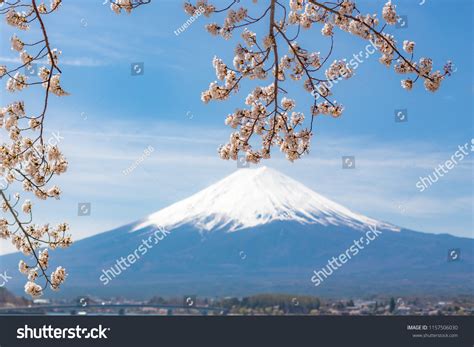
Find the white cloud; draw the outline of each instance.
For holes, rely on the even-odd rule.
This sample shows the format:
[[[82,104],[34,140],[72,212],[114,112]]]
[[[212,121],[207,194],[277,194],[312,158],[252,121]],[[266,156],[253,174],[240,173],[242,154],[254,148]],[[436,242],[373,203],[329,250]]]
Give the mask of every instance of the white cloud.
[[[96,67],[108,65],[109,61],[106,60],[94,59],[86,57],[77,57],[75,58],[61,59],[60,62],[62,66],[88,67]],[[10,64],[8,63],[17,64],[23,64],[18,57],[12,56],[0,56],[0,63],[5,64]],[[38,63],[47,65],[49,63],[45,60],[36,62]]]

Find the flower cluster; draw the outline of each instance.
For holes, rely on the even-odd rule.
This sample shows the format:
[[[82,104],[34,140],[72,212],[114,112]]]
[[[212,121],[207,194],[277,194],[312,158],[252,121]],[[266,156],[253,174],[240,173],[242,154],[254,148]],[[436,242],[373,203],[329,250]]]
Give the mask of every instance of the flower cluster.
[[[132,10],[142,5],[150,3],[151,0],[111,0],[110,2],[110,6],[113,12],[120,15],[122,10],[129,14],[133,11]]]
[[[28,111],[23,101],[16,101],[0,108],[0,131],[7,136],[1,136],[0,149],[0,207],[5,217],[0,217],[0,238],[11,241],[14,246],[25,255],[34,260],[30,263],[20,261],[18,270],[27,277],[28,281],[25,286],[25,292],[32,296],[40,296],[47,285],[56,290],[65,279],[64,268],[57,269],[48,276],[49,250],[59,247],[65,248],[71,245],[72,240],[68,232],[68,225],[63,223],[53,227],[48,224],[38,225],[32,223],[33,203],[28,199],[24,199],[19,192],[8,192],[21,187],[25,194],[30,194],[41,200],[52,198],[59,199],[61,194],[60,187],[50,184],[53,177],[65,173],[68,167],[68,163],[58,146],[49,144],[44,138],[44,121],[48,107],[49,94],[63,96],[68,94],[60,84],[61,71],[58,66],[60,51],[51,48],[43,17],[58,10],[62,0],[53,0],[48,7],[44,4],[36,5],[35,0],[29,4],[14,3],[0,9],[0,14],[5,15],[6,22],[17,29],[26,30],[37,22],[43,39],[33,43],[27,42],[15,33],[10,40],[11,49],[19,55],[21,65],[9,67],[0,65],[0,79],[6,79],[6,89],[10,92],[18,92],[36,85],[41,85],[44,103],[37,114]],[[37,76],[27,76],[20,72],[32,67],[32,63],[40,66]],[[46,280],[44,285],[36,283],[41,279]],[[20,7],[23,11],[17,12]]]
[[[39,277],[38,272],[40,269],[44,269],[48,268],[49,262],[49,255],[47,249],[39,252],[38,263],[39,266],[35,267],[29,267],[24,261],[20,261],[18,268],[20,272],[28,277],[28,281],[25,285],[25,292],[30,295],[34,297],[41,296],[43,292],[43,288],[34,281]],[[62,267],[57,267],[51,274],[49,279],[50,285],[53,290],[58,290],[60,285],[64,282],[67,275],[65,269]]]
[[[19,30],[26,31],[36,22],[43,39],[33,43],[26,42],[15,34],[11,38],[10,43],[11,49],[19,55],[21,65],[14,67],[0,66],[0,79],[7,78],[6,89],[10,92],[18,92],[32,86],[39,85],[43,87],[43,104],[38,115],[27,111],[23,101],[17,101],[0,108],[0,132],[4,132],[8,136],[1,136],[0,149],[0,207],[6,217],[0,217],[0,239],[10,240],[14,246],[26,256],[30,256],[34,261],[30,264],[20,260],[19,269],[28,279],[24,291],[33,297],[40,296],[47,285],[57,291],[67,276],[64,267],[58,267],[48,275],[49,254],[48,249],[67,248],[72,244],[72,237],[68,234],[69,226],[64,222],[52,228],[49,224],[37,225],[32,223],[33,202],[22,198],[18,192],[10,194],[9,190],[21,187],[24,192],[42,200],[50,198],[60,199],[62,189],[49,183],[53,178],[66,172],[68,167],[68,163],[57,145],[50,144],[44,137],[44,123],[51,94],[61,97],[68,95],[60,84],[61,72],[59,65],[60,51],[51,47],[43,17],[57,11],[63,0],[51,0],[49,6],[44,3],[38,4],[34,1],[19,0],[12,2],[0,1],[0,14],[5,16],[6,23]],[[111,0],[111,9],[120,14],[122,9],[129,13],[133,9],[152,0]],[[19,71],[32,68],[32,64],[39,65],[37,76],[27,76]],[[37,284],[38,279],[45,279],[45,285]]]
[[[414,59],[415,42],[405,40],[400,49],[394,37],[384,31],[386,26],[395,25],[399,19],[395,5],[389,0],[382,8],[382,25],[376,15],[363,14],[352,0],[339,0],[333,3],[314,0],[289,0],[288,6],[273,0],[264,4],[253,1],[260,13],[250,15],[251,9],[239,6],[239,1],[233,0],[227,7],[220,9],[206,0],[200,0],[195,3],[185,2],[184,11],[191,16],[201,7],[207,16],[226,13],[222,24],[210,23],[205,27],[211,35],[229,39],[240,29],[242,42],[236,45],[231,66],[216,56],[213,61],[217,79],[202,93],[201,100],[206,103],[214,100],[223,101],[239,91],[243,78],[264,81],[272,77],[272,84],[255,87],[245,100],[246,108],[238,109],[227,117],[224,123],[236,130],[230,136],[229,142],[219,148],[220,158],[237,160],[241,152],[245,154],[247,161],[255,163],[270,157],[272,147],[277,145],[291,162],[309,151],[314,118],[320,115],[339,117],[345,108],[332,99],[331,82],[352,77],[354,72],[344,60],[328,61],[333,52],[334,32],[336,28],[371,42],[381,55],[380,62],[387,67],[393,67],[396,73],[415,75],[401,81],[402,87],[408,90],[412,89],[417,80],[422,79],[426,89],[433,92],[439,89],[441,83],[452,71],[451,63],[446,64],[443,71],[433,71],[432,60],[427,58]],[[296,41],[303,29],[310,29],[316,24],[321,26],[321,34],[331,40],[329,52],[323,56],[318,51],[310,51],[300,46]],[[282,86],[289,80],[301,81],[305,90],[315,98],[308,117],[294,110],[296,102],[286,96],[287,92]],[[260,35],[249,28],[261,21],[268,21],[267,30]],[[260,148],[255,149],[256,141],[254,135],[261,139]],[[310,123],[305,127],[305,120]]]

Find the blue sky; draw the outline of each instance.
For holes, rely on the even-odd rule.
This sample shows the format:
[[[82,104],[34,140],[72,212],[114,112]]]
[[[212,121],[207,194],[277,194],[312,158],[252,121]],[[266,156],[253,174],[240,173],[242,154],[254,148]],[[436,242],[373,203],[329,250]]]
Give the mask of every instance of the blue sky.
[[[209,20],[201,17],[178,37],[174,33],[188,18],[182,10],[182,1],[155,1],[129,15],[116,16],[99,0],[65,1],[61,10],[46,21],[52,44],[62,50],[63,87],[73,95],[52,101],[47,128],[51,137],[54,132],[63,138],[60,143],[70,163],[70,172],[56,180],[65,192],[61,202],[38,203],[35,216],[38,221],[70,221],[75,238],[80,238],[136,220],[202,189],[235,170],[237,163],[221,161],[216,154],[217,146],[227,141],[230,131],[223,123],[226,115],[242,105],[248,86],[226,103],[202,104],[199,96],[215,78],[211,60],[215,54],[230,62],[235,40],[226,41],[208,35],[202,26]],[[419,176],[426,176],[447,159],[461,146],[473,138],[473,98],[472,0],[426,0],[422,6],[416,1],[396,1],[399,14],[408,16],[407,29],[389,29],[399,40],[410,39],[416,42],[416,57],[429,56],[440,69],[447,60],[453,60],[457,69],[436,94],[426,92],[420,83],[409,93],[400,88],[401,76],[379,64],[377,53],[365,59],[352,79],[339,83],[333,90],[335,97],[346,109],[341,119],[318,118],[310,156],[291,164],[278,154],[264,164],[280,170],[320,193],[358,212],[411,229],[436,233],[447,232],[462,236],[473,237],[473,182],[472,157],[466,158],[437,183],[421,194],[415,186]],[[366,42],[338,30],[335,39],[334,59],[349,58],[365,48]],[[318,26],[298,40],[303,46],[324,54],[329,46],[328,38],[321,37]],[[12,30],[1,23],[0,63],[12,64],[15,54],[7,47]],[[311,100],[299,84],[288,88],[291,95],[296,98],[299,110],[307,113]],[[149,145],[155,148],[154,153],[129,175],[122,172],[132,165]],[[364,12],[380,14],[384,1],[359,1],[358,6]],[[77,204],[81,202],[91,202],[93,211],[91,217],[77,217]],[[356,156],[356,170],[341,169],[341,156]],[[396,123],[393,116],[396,109],[408,109],[408,123]],[[131,63],[144,62],[145,75],[131,77]],[[29,109],[39,105],[33,94],[26,92],[24,97]],[[2,105],[21,96],[6,94],[2,88],[1,97]],[[10,249],[0,244],[0,253]],[[31,35],[38,35],[37,28],[32,28]]]

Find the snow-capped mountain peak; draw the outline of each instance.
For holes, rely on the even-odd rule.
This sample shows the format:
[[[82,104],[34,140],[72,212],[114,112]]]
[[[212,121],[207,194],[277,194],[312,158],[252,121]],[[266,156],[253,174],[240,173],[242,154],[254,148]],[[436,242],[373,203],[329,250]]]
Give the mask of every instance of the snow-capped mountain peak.
[[[313,191],[302,184],[275,170],[265,167],[254,169],[241,169],[203,190],[187,198],[169,206],[151,215],[133,230],[137,230],[150,225],[154,225],[170,229],[189,223],[200,230],[208,231],[225,228],[230,231],[248,228],[276,221],[294,221],[305,224],[314,224],[344,226],[362,230],[366,230],[370,226],[397,231],[401,230],[396,227],[353,212]]]

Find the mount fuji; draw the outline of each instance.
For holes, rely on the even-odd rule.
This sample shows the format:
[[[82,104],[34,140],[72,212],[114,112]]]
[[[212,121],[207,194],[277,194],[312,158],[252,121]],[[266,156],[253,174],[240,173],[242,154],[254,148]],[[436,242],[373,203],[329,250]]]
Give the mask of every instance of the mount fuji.
[[[338,226],[367,231],[369,226],[375,226],[394,231],[401,231],[397,227],[357,214],[309,189],[300,183],[272,169],[265,167],[255,169],[239,170],[229,176],[192,196],[161,210],[147,218],[145,222],[138,225],[135,230],[151,225],[159,226],[172,229],[188,223],[201,231],[224,230],[231,232],[255,227],[278,221],[290,221],[305,224],[314,224],[324,226]]]
[[[131,224],[78,241],[70,249],[51,252],[52,265],[61,264],[67,268],[69,275],[65,285],[59,295],[69,296],[95,294],[106,296],[120,295],[134,297],[149,297],[153,295],[167,295],[240,296],[265,292],[279,292],[333,296],[352,296],[378,294],[407,295],[453,295],[472,294],[474,287],[473,271],[474,265],[474,240],[444,234],[436,235],[409,230],[356,213],[322,196],[298,182],[270,168],[263,167],[255,169],[240,169],[224,179],[189,197]],[[370,230],[379,230],[378,237],[316,287],[311,279],[315,271],[323,269],[332,257],[338,257]],[[22,255],[12,254],[0,257],[0,266],[10,274],[17,273],[17,264]],[[117,261],[132,254],[140,256],[105,282],[103,276],[114,268],[118,272]],[[159,241],[147,248],[146,254],[138,251],[157,230],[165,231]],[[18,274],[8,284],[8,288],[16,292],[21,292],[25,279]],[[459,255],[454,259],[447,257],[453,249]]]

